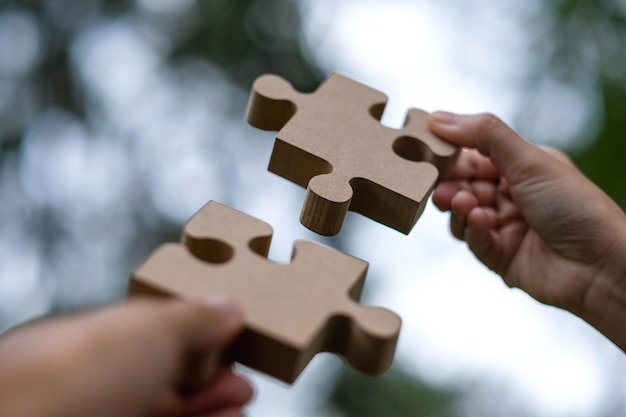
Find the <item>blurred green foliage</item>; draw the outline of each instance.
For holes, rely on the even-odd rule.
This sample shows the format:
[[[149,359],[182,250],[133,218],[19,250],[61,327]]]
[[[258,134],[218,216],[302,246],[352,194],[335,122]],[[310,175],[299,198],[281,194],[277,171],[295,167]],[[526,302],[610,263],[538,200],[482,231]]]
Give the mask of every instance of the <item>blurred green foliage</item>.
[[[309,60],[301,42],[299,34],[301,29],[300,16],[297,3],[290,0],[272,0],[268,1],[250,0],[212,0],[214,1],[197,1],[194,13],[186,18],[185,29],[173,54],[173,59],[183,56],[201,56],[206,57],[226,71],[233,81],[247,88],[260,73],[272,73],[280,75],[291,81],[298,90],[312,91],[324,77],[319,68]]]
[[[137,16],[145,22],[161,29],[174,45],[171,54],[172,61],[189,56],[207,60],[226,71],[234,82],[247,89],[257,75],[269,72],[279,74],[292,81],[297,88],[305,91],[314,89],[323,78],[321,70],[310,60],[299,39],[300,17],[296,3],[289,0],[216,0],[195,2],[190,11],[177,17],[173,23],[163,24],[166,16],[146,16],[132,0],[86,0],[79,2],[68,0],[49,2],[41,0],[5,0],[0,3],[0,12],[27,12],[35,19],[42,36],[43,47],[36,66],[26,74],[21,74],[13,80],[19,88],[0,112],[0,121],[5,125],[15,125],[14,120],[23,121],[10,131],[5,128],[0,131],[0,157],[8,150],[17,150],[30,118],[49,107],[60,107],[85,119],[90,103],[84,102],[83,89],[72,68],[70,50],[72,43],[82,30],[101,19]],[[29,106],[19,105],[28,100]]]
[[[601,93],[603,100],[603,121],[598,136],[583,152],[573,154],[574,161],[581,170],[613,198],[622,208],[626,210],[626,165],[623,160],[626,155],[626,139],[624,135],[626,131],[626,78],[621,82],[606,79],[601,82]]]
[[[537,39],[536,60],[530,63],[530,70],[535,72],[535,80],[550,77],[572,87],[588,92],[587,102],[597,128],[592,137],[583,138],[586,146],[576,146],[566,149],[583,172],[610,195],[622,208],[626,210],[626,165],[622,160],[626,153],[626,140],[624,136],[626,125],[626,55],[623,50],[626,43],[626,3],[620,0],[559,0],[542,3],[542,13],[549,18],[547,28],[540,28],[545,34]],[[529,85],[530,95],[536,85]],[[526,118],[525,123],[534,123]]]
[[[333,386],[327,399],[327,403],[325,412],[346,417],[379,417],[383,416],[406,417],[458,417],[462,415],[459,411],[456,403],[463,394],[459,391],[455,391],[449,388],[434,387],[420,380],[414,375],[410,375],[397,368],[390,370],[382,376],[376,377],[366,376],[346,368],[340,374]]]

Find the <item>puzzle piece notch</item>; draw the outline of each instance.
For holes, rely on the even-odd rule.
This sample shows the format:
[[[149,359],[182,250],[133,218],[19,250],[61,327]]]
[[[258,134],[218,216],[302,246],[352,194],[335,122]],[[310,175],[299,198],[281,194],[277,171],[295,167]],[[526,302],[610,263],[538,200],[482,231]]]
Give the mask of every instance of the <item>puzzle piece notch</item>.
[[[460,148],[440,138],[430,131],[428,127],[428,120],[429,113],[419,109],[410,109],[407,114],[402,131],[406,132],[406,136],[400,136],[393,143],[393,149],[396,154],[401,157],[413,161],[425,161],[430,163],[436,167],[441,174],[447,173],[458,156]]]
[[[266,258],[272,231],[268,224],[214,202],[210,202],[191,218],[184,228],[183,244],[167,244],[160,247],[132,273],[130,291],[131,296],[143,294],[203,299],[211,294],[225,294],[235,299],[243,309],[245,317],[245,331],[226,352],[227,357],[289,383],[293,382],[316,353],[327,350],[341,355],[355,368],[370,374],[381,373],[389,366],[393,358],[400,325],[399,317],[386,309],[359,305],[356,301],[360,296],[367,268],[366,262],[313,242],[295,241],[291,262],[287,264],[272,262]],[[231,257],[215,256],[207,252],[216,249],[222,253],[232,253]]]
[[[278,130],[268,169],[308,189],[300,218],[303,225],[322,235],[333,235],[339,232],[347,211],[354,211],[408,234],[423,211],[427,199],[439,175],[445,173],[457,157],[459,149],[437,137],[428,130],[426,122],[427,113],[416,109],[409,110],[403,129],[392,129],[379,123],[387,101],[384,94],[334,72],[314,93],[298,93],[287,81],[274,75],[265,75],[258,78],[253,85],[247,112],[247,120],[253,126],[267,130]]]

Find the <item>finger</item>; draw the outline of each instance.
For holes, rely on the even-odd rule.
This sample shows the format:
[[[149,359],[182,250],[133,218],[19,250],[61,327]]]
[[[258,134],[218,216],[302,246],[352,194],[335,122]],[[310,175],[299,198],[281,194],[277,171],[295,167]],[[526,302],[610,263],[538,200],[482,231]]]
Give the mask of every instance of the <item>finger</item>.
[[[446,211],[450,210],[452,197],[453,198],[461,189],[457,182],[450,181],[446,181],[437,185],[434,190],[432,196],[432,200],[435,205],[438,209],[442,211]]]
[[[517,204],[515,204],[509,196],[503,195],[498,195],[496,198],[496,206],[498,207],[497,220],[497,225],[504,225],[512,223],[514,221],[524,219]]]
[[[188,351],[200,351],[225,346],[241,331],[243,324],[243,317],[241,311],[234,302],[222,297],[214,297],[205,301],[183,301],[175,302],[160,310],[160,323],[168,327],[182,343],[184,349]]]
[[[478,206],[478,202],[475,196],[466,191],[460,191],[451,199],[451,215],[450,228],[453,236],[460,240],[464,239],[467,216],[472,209]]]
[[[193,415],[211,410],[222,408],[235,407],[240,408],[249,402],[253,396],[253,389],[249,381],[241,375],[236,374],[228,367],[224,367],[220,371],[211,385],[202,391],[195,394],[187,399],[186,413]]]
[[[444,179],[446,180],[463,179],[469,180],[472,179],[478,179],[496,181],[500,178],[500,174],[496,167],[491,162],[488,158],[481,154],[476,149],[464,149],[460,154],[454,165],[450,169]]]
[[[229,344],[242,329],[242,317],[240,311],[233,302],[222,297],[214,297],[204,302],[188,302],[183,305],[173,306],[170,321],[173,325],[172,329],[177,335],[178,339],[182,344],[182,351],[187,353],[181,377],[181,387],[193,390],[201,388],[210,382],[217,370],[223,347]],[[164,318],[161,322],[168,322]]]
[[[440,210],[445,211],[450,210],[451,202],[455,195],[461,191],[467,191],[474,195],[480,206],[494,206],[497,198],[497,194],[500,189],[498,184],[492,182],[482,181],[444,181],[436,186],[432,198],[433,202]]]
[[[212,380],[211,384],[202,390],[189,395],[184,395],[176,391],[167,391],[158,398],[155,410],[151,415],[155,417],[165,417],[183,415],[194,415],[223,408],[240,408],[247,404],[252,399],[254,391],[249,381],[243,376],[233,373],[230,366],[223,366]]]
[[[459,115],[443,112],[435,112],[429,116],[429,128],[444,139],[461,146],[478,149],[480,153],[488,157],[505,178],[514,183],[527,175],[529,166],[536,166],[548,156],[546,152],[528,142],[521,137],[497,117],[489,114],[475,115]]]
[[[493,207],[496,203],[497,197],[498,185],[491,182],[477,180],[471,182],[468,184],[469,188],[468,191],[472,193],[477,200],[479,206],[486,206]]]
[[[468,115],[460,115],[444,112],[434,112],[429,117],[429,128],[438,135],[447,140],[463,147],[477,149],[483,154],[495,160],[494,156],[506,156],[510,157],[517,156],[516,151],[524,151],[529,144],[497,117],[490,114]]]
[[[501,249],[500,237],[494,227],[496,222],[494,213],[479,207],[475,207],[467,216],[467,228],[464,236],[468,246],[475,256],[489,268],[494,270],[500,255],[500,247]]]

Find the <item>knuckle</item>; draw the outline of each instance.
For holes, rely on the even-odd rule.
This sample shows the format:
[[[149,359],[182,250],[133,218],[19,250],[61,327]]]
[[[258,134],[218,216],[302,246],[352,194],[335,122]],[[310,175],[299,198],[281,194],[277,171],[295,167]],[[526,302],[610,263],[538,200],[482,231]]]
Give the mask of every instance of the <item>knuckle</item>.
[[[476,123],[476,128],[478,132],[490,132],[500,130],[503,124],[501,119],[493,114],[489,113],[484,113],[477,116]]]

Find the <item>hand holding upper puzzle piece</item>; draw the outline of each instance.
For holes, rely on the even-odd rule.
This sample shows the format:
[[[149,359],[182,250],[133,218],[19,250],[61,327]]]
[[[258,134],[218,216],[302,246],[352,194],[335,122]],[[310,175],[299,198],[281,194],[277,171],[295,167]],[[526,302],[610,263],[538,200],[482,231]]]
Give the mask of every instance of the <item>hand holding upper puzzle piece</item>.
[[[368,265],[366,262],[313,242],[299,241],[295,243],[291,262],[285,265],[267,260],[273,230],[268,224],[215,202],[210,202],[185,224],[182,244],[174,243],[162,245],[142,264],[134,271],[131,278],[130,295],[152,295],[203,298],[213,294],[225,295],[235,300],[244,311],[245,331],[226,354],[229,358],[287,382],[293,382],[316,353],[328,351],[342,355],[352,366],[366,373],[375,374],[385,371],[392,361],[401,323],[400,318],[386,309],[359,305],[357,301],[362,290]],[[200,383],[204,379],[202,375],[189,376]]]
[[[398,130],[383,126],[380,121],[387,99],[382,93],[334,72],[314,93],[306,94],[296,92],[287,81],[274,75],[265,75],[258,78],[253,85],[248,106],[247,119],[252,126],[267,130],[278,130],[268,169],[306,188],[307,192],[300,219],[304,226],[322,235],[333,235],[339,232],[348,210],[360,213],[404,233],[408,234],[421,214],[438,178],[446,173],[459,154],[459,148],[439,138],[429,131],[426,120],[428,114],[415,108],[409,111],[403,128]]]

